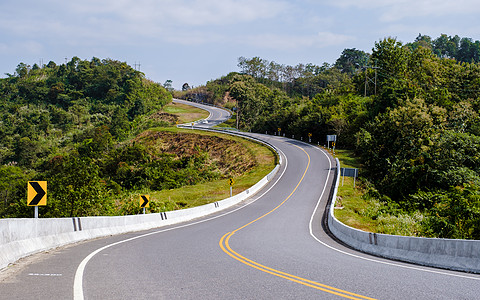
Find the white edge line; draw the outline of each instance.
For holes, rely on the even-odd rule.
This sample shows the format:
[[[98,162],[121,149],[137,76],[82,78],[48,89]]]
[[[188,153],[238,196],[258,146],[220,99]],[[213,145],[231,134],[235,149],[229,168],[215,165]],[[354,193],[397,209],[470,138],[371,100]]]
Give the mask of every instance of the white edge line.
[[[329,171],[325,185],[316,206],[310,219],[309,227],[310,235],[319,243],[326,247],[343,254],[360,259],[365,260],[372,262],[379,263],[391,266],[408,269],[425,272],[443,275],[468,279],[476,280],[480,281],[480,278],[463,275],[450,273],[422,268],[418,267],[403,265],[396,263],[392,262],[388,262],[375,259],[369,258],[354,254],[350,253],[344,251],[329,245],[323,242],[314,235],[313,232],[312,224],[314,217],[316,214],[322,198],[326,189],[328,183],[328,179],[330,175],[330,171]],[[317,148],[320,151],[328,158],[330,165],[330,170],[332,165],[330,157],[326,154],[324,150]]]
[[[283,171],[277,179],[270,188],[269,188],[259,196],[256,196],[256,199],[240,207],[226,213],[213,217],[195,222],[182,225],[166,229],[164,229],[137,236],[109,244],[94,251],[84,258],[77,268],[74,279],[73,290],[73,300],[84,300],[83,285],[83,276],[85,268],[87,264],[95,255],[104,250],[113,246],[155,234],[161,233],[173,230],[191,226],[219,218],[235,212],[246,207],[261,198],[273,188],[280,180],[283,176],[286,170],[288,165],[288,161],[286,156],[281,150],[277,148],[281,155],[285,156],[285,167]]]

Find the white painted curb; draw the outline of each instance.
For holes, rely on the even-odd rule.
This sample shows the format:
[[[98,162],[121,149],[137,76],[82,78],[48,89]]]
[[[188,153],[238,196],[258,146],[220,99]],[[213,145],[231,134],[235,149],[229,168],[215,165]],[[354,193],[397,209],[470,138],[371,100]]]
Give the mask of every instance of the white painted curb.
[[[357,250],[364,252],[391,259],[409,262],[421,265],[475,273],[480,273],[480,240],[463,240],[413,237],[379,234],[362,231],[348,226],[335,219],[334,210],[337,192],[340,176],[340,162],[336,159],[337,165],[335,185],[329,210],[328,223],[329,229],[333,235],[341,241]]]

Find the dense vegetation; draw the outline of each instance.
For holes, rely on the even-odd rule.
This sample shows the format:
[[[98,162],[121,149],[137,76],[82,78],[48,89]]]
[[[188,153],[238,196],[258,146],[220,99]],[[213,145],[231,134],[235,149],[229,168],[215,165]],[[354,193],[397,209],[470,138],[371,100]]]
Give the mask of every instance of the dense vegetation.
[[[354,149],[366,168],[364,175],[370,182],[370,189],[365,197],[376,198],[384,204],[382,209],[404,214],[422,214],[420,235],[427,236],[480,239],[480,119],[478,114],[480,107],[480,42],[465,38],[442,36],[436,39],[420,35],[414,42],[405,44],[393,38],[386,38],[375,43],[371,54],[355,49],[345,49],[335,64],[285,66],[256,57],[251,59],[239,58],[240,73],[232,73],[220,79],[209,82],[204,86],[184,92],[183,97],[226,105],[236,110],[239,127],[245,130],[274,133],[281,127],[281,133],[306,140],[308,133],[312,133],[314,142],[325,143],[327,134],[338,134],[337,146]]]
[[[116,182],[111,165],[129,154],[131,159],[146,159],[145,151],[139,145],[119,147],[118,143],[150,126],[160,125],[165,123],[149,116],[171,100],[171,95],[161,86],[145,78],[143,74],[133,69],[125,63],[107,59],[103,60],[95,58],[87,62],[74,56],[70,62],[60,65],[51,62],[44,66],[19,64],[14,74],[0,80],[0,172],[2,179],[0,186],[1,194],[0,217],[14,217],[31,216],[31,210],[25,207],[26,181],[31,180],[45,180],[49,181],[48,194],[49,207],[40,211],[43,216],[62,216],[110,213],[113,200],[108,201],[109,196],[127,187]]]
[[[46,180],[48,184],[48,206],[39,208],[41,216],[46,217],[125,214],[138,212],[138,206],[129,201],[123,201],[136,192],[174,188],[216,178],[241,168],[232,165],[237,161],[229,156],[230,165],[218,159],[212,164],[212,154],[202,147],[201,137],[193,137],[194,143],[190,150],[174,151],[164,145],[184,145],[186,140],[193,140],[184,134],[182,143],[172,138],[179,134],[155,133],[145,130],[152,127],[169,125],[176,122],[175,116],[157,112],[173,98],[162,86],[146,79],[143,74],[133,69],[125,63],[112,60],[101,60],[94,58],[89,62],[75,58],[66,64],[57,66],[53,61],[45,66],[19,64],[14,75],[0,80],[0,161],[1,189],[0,217],[32,217],[32,210],[26,206],[26,183],[30,180]],[[217,142],[232,151],[233,144],[223,140]],[[155,136],[155,142],[162,143],[160,147],[151,141],[150,136]],[[211,138],[207,138],[206,144],[211,143]]]

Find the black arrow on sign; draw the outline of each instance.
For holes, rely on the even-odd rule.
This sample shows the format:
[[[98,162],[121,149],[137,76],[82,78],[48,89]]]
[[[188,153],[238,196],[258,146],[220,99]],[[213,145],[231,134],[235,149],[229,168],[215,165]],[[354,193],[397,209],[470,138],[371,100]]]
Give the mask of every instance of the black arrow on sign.
[[[30,201],[29,205],[32,206],[36,206],[42,199],[45,195],[46,193],[43,189],[38,182],[29,182],[30,184],[37,193],[37,195]]]
[[[144,201],[141,205],[142,209],[143,208],[147,205],[149,201],[146,196],[142,195],[141,197]]]

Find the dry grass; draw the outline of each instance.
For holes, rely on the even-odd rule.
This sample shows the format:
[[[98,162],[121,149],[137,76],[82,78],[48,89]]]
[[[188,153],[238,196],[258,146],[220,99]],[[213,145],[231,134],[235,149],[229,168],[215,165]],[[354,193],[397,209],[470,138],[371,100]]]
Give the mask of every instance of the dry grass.
[[[189,123],[198,120],[207,118],[209,115],[208,111],[187,105],[178,103],[172,103],[174,102],[168,104],[163,107],[163,112],[177,116],[179,123]]]

